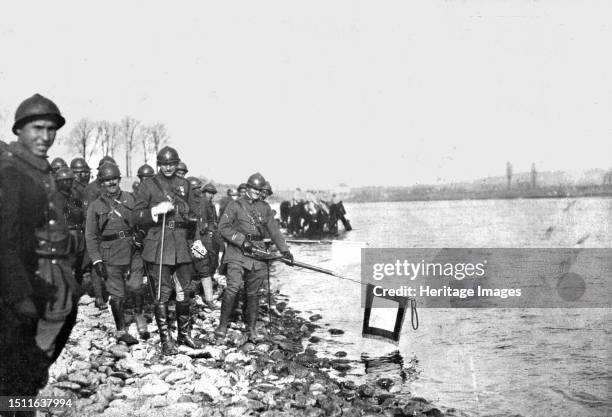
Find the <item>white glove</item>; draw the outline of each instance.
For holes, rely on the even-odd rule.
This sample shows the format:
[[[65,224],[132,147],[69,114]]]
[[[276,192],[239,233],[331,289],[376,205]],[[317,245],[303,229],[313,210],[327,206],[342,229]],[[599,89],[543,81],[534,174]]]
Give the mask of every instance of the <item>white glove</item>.
[[[151,208],[151,214],[155,221],[157,220],[158,215],[167,213],[174,210],[174,207],[172,203],[168,201],[163,201]]]
[[[198,240],[194,241],[191,247],[191,252],[193,257],[197,259],[202,259],[206,256],[207,252],[207,251],[203,244],[201,240]]]

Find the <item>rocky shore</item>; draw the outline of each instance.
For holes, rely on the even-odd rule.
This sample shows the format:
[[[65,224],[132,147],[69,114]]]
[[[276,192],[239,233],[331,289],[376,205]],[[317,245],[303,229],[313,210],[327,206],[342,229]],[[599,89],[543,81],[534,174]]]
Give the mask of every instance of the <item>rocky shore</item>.
[[[266,334],[255,344],[246,342],[241,323],[233,324],[226,344],[216,344],[211,335],[219,317],[219,311],[201,310],[195,315],[194,334],[207,343],[204,349],[194,350],[181,346],[179,355],[172,357],[160,356],[158,334],[154,322],[149,324],[151,339],[132,346],[117,343],[113,336],[114,327],[110,313],[94,308],[93,299],[86,295],[80,300],[79,319],[64,353],[51,369],[49,383],[40,396],[71,397],[71,408],[43,410],[37,415],[88,416],[240,416],[244,415],[263,416],[444,416],[461,415],[453,410],[441,410],[424,399],[400,393],[400,387],[390,378],[381,377],[360,385],[345,377],[348,370],[362,364],[349,360],[341,350],[332,358],[319,357],[314,348],[319,338],[313,335],[322,316],[301,317],[301,313],[288,307],[282,296],[276,296],[268,316],[267,305],[261,305],[261,331]],[[342,330],[329,328],[330,335]]]

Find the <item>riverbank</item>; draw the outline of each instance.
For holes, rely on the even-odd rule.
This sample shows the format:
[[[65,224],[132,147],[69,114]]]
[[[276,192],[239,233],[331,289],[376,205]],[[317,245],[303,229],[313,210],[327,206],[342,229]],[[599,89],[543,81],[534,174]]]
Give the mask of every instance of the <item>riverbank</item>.
[[[72,397],[72,408],[52,411],[54,415],[71,416],[235,416],[248,415],[271,416],[359,416],[363,415],[430,416],[458,415],[456,411],[439,409],[425,399],[406,396],[386,377],[359,386],[344,377],[351,367],[362,365],[344,358],[345,354],[337,352],[334,359],[319,357],[315,349],[316,337],[311,337],[322,317],[318,314],[305,319],[287,304],[287,299],[281,295],[274,296],[269,323],[267,311],[261,311],[260,327],[268,326],[272,331],[255,344],[245,342],[241,324],[233,323],[226,345],[217,345],[209,338],[218,322],[219,311],[204,310],[196,314],[193,333],[207,343],[205,349],[195,350],[180,346],[180,355],[165,358],[159,354],[159,338],[155,324],[149,323],[152,339],[129,347],[116,341],[112,336],[114,326],[109,312],[96,309],[90,296],[84,295],[80,301],[79,320],[62,355],[51,369],[49,383],[40,396]],[[331,334],[341,329],[329,329]],[[330,377],[330,370],[337,377]]]

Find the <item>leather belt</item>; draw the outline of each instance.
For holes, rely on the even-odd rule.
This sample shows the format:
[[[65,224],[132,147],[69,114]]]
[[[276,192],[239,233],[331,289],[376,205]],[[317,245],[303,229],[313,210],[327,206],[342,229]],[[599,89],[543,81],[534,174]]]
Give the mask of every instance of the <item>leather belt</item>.
[[[173,221],[167,221],[166,223],[166,227],[170,229],[175,229],[182,228],[184,229],[189,228],[189,224],[185,222]]]
[[[101,240],[104,241],[111,241],[115,240],[122,239],[133,236],[133,233],[130,231],[120,231],[120,232],[112,234],[101,236]]]

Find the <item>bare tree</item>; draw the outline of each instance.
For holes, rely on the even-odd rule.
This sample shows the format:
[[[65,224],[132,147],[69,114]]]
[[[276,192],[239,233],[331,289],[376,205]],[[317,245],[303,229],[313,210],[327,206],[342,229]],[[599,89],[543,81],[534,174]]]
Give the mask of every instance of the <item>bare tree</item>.
[[[159,152],[160,148],[164,146],[168,143],[170,138],[166,126],[162,123],[159,123],[152,125],[147,128],[150,138],[150,149],[155,156]]]
[[[125,157],[126,169],[125,173],[126,177],[131,177],[131,172],[132,152],[133,152],[137,137],[137,129],[140,124],[139,121],[130,116],[126,116],[121,120],[120,125],[121,134],[124,142],[125,148]]]
[[[76,148],[80,155],[87,160],[89,160],[95,151],[99,139],[97,135],[94,134],[95,127],[95,123],[86,118],[82,118],[75,125],[70,132],[66,141],[69,146]]]
[[[102,149],[103,155],[109,155],[114,158],[116,149],[118,145],[118,140],[120,132],[120,125],[115,122],[104,121],[100,121],[96,123],[96,133],[99,139]]]

